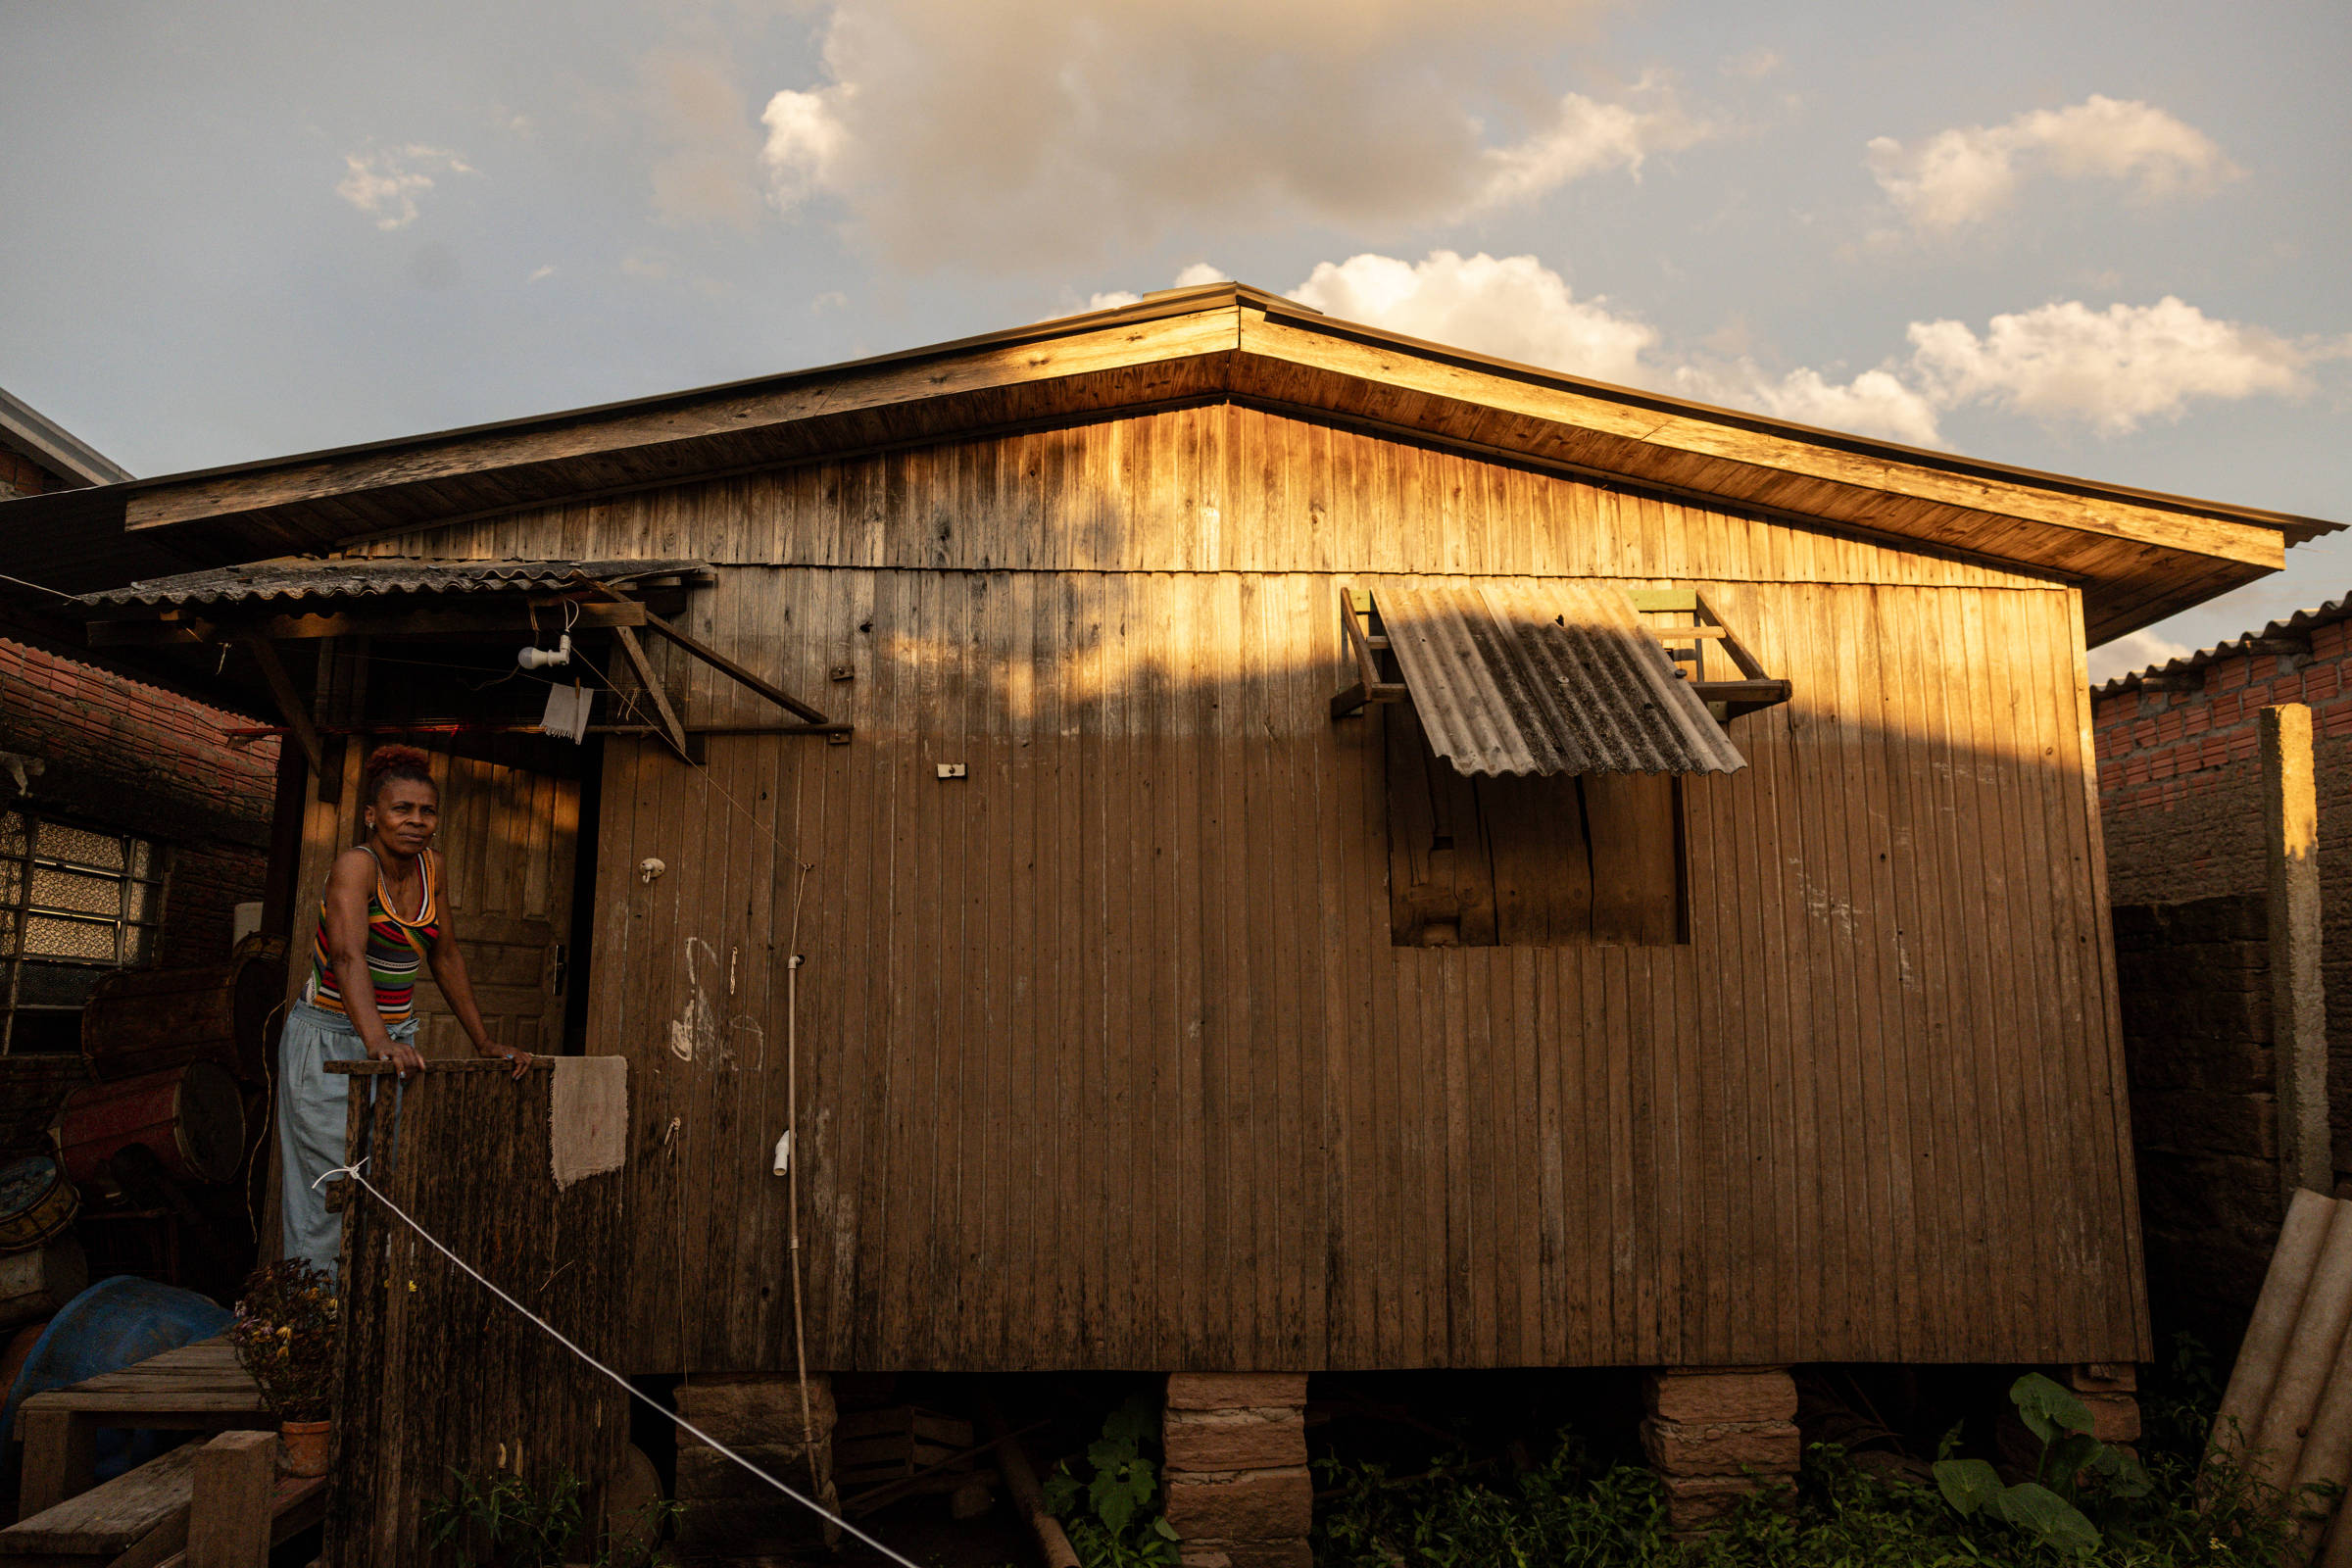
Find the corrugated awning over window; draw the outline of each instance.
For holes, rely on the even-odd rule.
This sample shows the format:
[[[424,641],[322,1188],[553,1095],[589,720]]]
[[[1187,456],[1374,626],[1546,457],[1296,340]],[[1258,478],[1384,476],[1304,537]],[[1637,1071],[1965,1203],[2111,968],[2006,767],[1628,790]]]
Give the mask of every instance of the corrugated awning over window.
[[[1559,579],[1459,587],[1376,589],[1374,603],[1432,751],[1464,775],[1731,772],[1746,765],[1742,757],[1621,589],[1598,582]]]

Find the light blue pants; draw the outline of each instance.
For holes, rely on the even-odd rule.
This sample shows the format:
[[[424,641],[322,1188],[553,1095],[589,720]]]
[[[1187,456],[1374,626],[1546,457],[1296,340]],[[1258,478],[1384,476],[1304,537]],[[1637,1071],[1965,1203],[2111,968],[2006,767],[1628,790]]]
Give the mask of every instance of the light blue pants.
[[[327,1061],[362,1059],[367,1054],[360,1036],[344,1016],[299,1001],[290,1006],[281,1036],[276,1106],[280,1157],[284,1256],[302,1258],[331,1275],[336,1270],[342,1230],[341,1216],[325,1209],[323,1189],[313,1186],[324,1173],[345,1164],[350,1077],[324,1071]],[[387,1027],[392,1039],[413,1042],[416,1032],[416,1019]]]

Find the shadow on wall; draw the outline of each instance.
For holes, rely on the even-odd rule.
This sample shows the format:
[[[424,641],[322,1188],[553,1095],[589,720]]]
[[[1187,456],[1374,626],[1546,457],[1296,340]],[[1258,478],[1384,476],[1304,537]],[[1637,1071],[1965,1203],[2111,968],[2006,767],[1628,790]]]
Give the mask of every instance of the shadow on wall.
[[[2218,896],[2176,904],[2124,906],[2113,911],[2151,1308],[2160,1340],[2178,1329],[2197,1335],[2222,1366],[2230,1366],[2262,1284],[2283,1212],[2278,1171],[2266,897],[2259,893]]]
[[[1686,783],[1688,943],[1417,949],[1394,945],[1382,717],[1330,718],[1341,669],[1335,578],[1324,574],[1043,573],[727,568],[695,629],[858,724],[854,744],[713,735],[706,770],[687,770],[650,742],[613,742],[605,774],[590,1047],[643,1053],[632,1214],[644,1248],[684,1255],[632,1336],[648,1367],[762,1368],[790,1328],[770,1285],[782,1215],[756,1053],[672,1051],[701,989],[779,1041],[797,859],[811,866],[799,931],[805,1193],[820,1220],[809,1266],[810,1357],[835,1369],[1774,1363],[1795,1359],[2129,1360],[2141,1346],[2119,1062],[2107,1041],[2070,598],[2061,592],[1805,583],[1704,586],[1796,701],[1733,724],[1749,768]],[[733,694],[681,669],[689,716],[732,717]],[[731,1305],[680,1325],[676,1294]]]

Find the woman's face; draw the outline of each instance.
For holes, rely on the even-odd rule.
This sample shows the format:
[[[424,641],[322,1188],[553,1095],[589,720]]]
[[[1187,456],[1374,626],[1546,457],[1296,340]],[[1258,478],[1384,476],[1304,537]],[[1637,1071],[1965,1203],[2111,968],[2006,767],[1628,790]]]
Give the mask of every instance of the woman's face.
[[[368,826],[387,845],[404,856],[416,856],[427,847],[438,825],[437,792],[430,783],[392,779],[383,785],[368,812]]]

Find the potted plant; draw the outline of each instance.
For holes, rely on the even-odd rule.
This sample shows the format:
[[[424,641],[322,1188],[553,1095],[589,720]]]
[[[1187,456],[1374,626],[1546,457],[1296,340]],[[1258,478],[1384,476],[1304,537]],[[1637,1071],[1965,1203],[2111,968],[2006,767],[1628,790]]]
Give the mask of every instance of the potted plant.
[[[339,1302],[332,1276],[299,1259],[286,1259],[258,1268],[248,1279],[228,1334],[241,1365],[255,1379],[265,1402],[280,1422],[280,1467],[288,1474],[307,1477],[325,1474],[339,1324]]]

